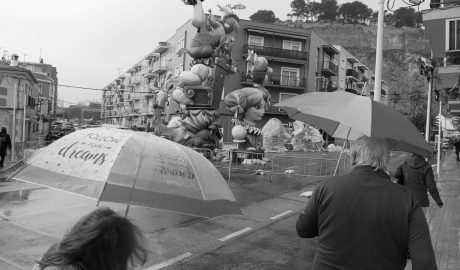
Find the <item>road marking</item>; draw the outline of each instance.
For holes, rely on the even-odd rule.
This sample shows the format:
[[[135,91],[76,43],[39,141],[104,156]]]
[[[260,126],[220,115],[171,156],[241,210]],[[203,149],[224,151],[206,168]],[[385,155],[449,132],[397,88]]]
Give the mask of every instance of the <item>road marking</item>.
[[[188,252],[185,253],[172,259],[171,259],[155,265],[149,267],[144,270],[156,270],[161,269],[165,267],[170,266],[184,259],[193,255],[192,253]]]
[[[18,269],[26,269],[21,266],[17,264],[2,256],[0,256],[0,261],[4,261],[3,262]]]
[[[293,212],[293,210],[290,210],[286,211],[277,215],[270,217],[271,220],[274,220],[279,218],[292,212]]]
[[[249,231],[253,229],[251,227],[247,227],[243,229],[228,235],[224,237],[219,239],[219,241],[226,241],[237,236]]]
[[[76,208],[84,206],[92,206],[89,204],[85,204],[81,203],[83,204],[78,204],[65,207],[57,208],[59,209],[48,210],[38,211],[24,214],[20,215],[14,215],[10,217],[16,219],[18,218],[21,218],[33,215],[48,213],[53,212],[59,212],[60,210],[64,210],[69,209]]]

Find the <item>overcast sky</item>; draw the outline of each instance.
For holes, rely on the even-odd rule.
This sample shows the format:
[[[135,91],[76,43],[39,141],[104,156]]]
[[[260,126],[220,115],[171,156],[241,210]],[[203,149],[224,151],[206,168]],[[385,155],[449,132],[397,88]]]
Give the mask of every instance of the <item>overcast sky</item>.
[[[19,55],[21,61],[38,61],[41,50],[43,61],[57,67],[59,84],[102,89],[119,75],[119,69],[124,72],[154,48],[159,41],[164,41],[173,35],[176,29],[192,16],[192,7],[184,5],[181,0],[0,0],[0,54],[5,50]],[[260,9],[272,9],[276,16],[286,20],[286,14],[291,12],[289,0],[206,0],[203,3],[205,10],[212,9],[214,13],[218,13],[217,5],[243,3],[247,8],[240,11],[240,18],[245,19]],[[65,101],[65,105],[101,99],[101,91],[84,90],[65,87],[58,87],[59,98]],[[377,0],[360,0],[374,10],[377,10]],[[395,7],[405,6],[402,0],[395,0]],[[429,0],[421,5],[421,9],[429,9]],[[339,4],[353,1],[338,0]]]

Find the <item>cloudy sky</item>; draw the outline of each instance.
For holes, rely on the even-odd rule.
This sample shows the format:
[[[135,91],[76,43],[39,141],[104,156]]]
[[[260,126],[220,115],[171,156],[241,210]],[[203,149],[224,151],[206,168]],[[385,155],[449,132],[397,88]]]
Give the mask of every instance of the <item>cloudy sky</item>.
[[[59,84],[101,89],[119,75],[119,71],[125,71],[153,49],[159,41],[164,41],[174,34],[176,29],[192,16],[192,8],[183,4],[182,0],[0,0],[0,54],[4,51],[18,54],[21,61],[38,61],[41,52],[44,61],[57,67]],[[290,6],[291,0],[207,0],[203,2],[205,10],[212,9],[214,13],[218,13],[217,5],[244,3],[246,9],[240,11],[240,17],[246,19],[260,9],[272,9],[276,16],[286,20],[286,14],[291,11]],[[101,100],[101,91],[77,89],[59,86],[58,90],[59,98],[65,101],[65,106],[79,102],[86,102],[90,100]],[[377,10],[377,0],[360,0],[374,10]],[[395,7],[404,6],[403,0],[395,0]],[[421,5],[421,9],[429,9],[429,0]],[[338,0],[339,4],[352,1]]]

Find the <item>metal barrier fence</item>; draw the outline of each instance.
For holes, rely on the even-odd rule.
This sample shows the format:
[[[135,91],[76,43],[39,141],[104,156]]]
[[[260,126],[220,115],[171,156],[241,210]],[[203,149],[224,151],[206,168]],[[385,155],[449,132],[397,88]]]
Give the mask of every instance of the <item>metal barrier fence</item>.
[[[230,149],[225,149],[213,154],[212,161],[215,166],[222,170],[227,170],[228,176],[228,183],[230,183],[232,172],[239,171],[245,171],[254,174],[267,175],[271,182],[274,175],[286,175],[305,176],[324,177],[333,176],[337,165],[338,160],[330,158],[306,157],[308,156],[295,155],[291,153],[260,153]],[[349,170],[351,166],[351,158],[347,155],[343,155],[339,162],[337,169],[337,175],[343,174]]]

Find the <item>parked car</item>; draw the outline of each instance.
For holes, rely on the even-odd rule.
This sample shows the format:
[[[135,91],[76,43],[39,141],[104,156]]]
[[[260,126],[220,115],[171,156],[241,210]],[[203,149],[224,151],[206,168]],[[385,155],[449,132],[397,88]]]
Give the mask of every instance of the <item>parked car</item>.
[[[441,139],[441,145],[443,149],[450,149],[452,145],[450,139],[446,138],[442,138],[444,139]]]

